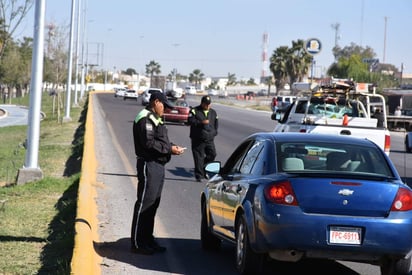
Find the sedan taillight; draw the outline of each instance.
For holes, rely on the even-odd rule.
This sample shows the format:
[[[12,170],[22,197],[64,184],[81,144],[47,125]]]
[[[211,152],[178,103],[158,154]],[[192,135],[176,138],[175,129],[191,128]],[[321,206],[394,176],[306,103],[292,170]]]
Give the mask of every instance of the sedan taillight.
[[[298,203],[296,197],[294,193],[291,185],[289,181],[284,181],[280,182],[274,183],[266,187],[264,193],[266,199],[274,203],[288,205],[298,205]]]
[[[410,190],[403,188],[399,188],[399,189],[394,200],[392,204],[391,211],[407,211],[412,210],[412,193]]]

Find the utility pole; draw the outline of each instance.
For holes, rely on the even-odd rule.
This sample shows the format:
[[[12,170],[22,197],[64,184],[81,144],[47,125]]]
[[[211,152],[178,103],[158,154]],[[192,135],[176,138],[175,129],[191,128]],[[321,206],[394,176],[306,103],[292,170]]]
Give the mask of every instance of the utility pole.
[[[338,23],[333,24],[331,26],[333,30],[334,28],[335,34],[335,44],[334,48],[337,48],[338,46],[338,41],[340,37],[339,32],[340,24]],[[335,62],[337,61],[336,59],[336,55],[335,58]]]
[[[45,0],[36,0],[35,9],[34,38],[33,42],[32,65],[31,74],[30,93],[29,116],[27,135],[27,151],[26,151],[24,167],[18,170],[17,184],[22,184],[41,179],[43,174],[38,165],[38,157],[40,133],[41,107],[41,102],[43,78],[44,37],[44,31],[45,25],[44,21],[45,17]]]
[[[387,25],[387,21],[388,17],[385,16],[384,19],[385,23],[384,24],[384,40],[383,55],[383,62],[385,65],[386,53],[386,37]]]
[[[63,118],[63,122],[67,122],[71,121],[70,113],[71,103],[72,80],[72,77],[73,49],[74,25],[75,13],[75,0],[72,0],[71,13],[71,25],[70,30],[69,47],[69,51],[68,70],[67,75],[66,96],[65,117]]]
[[[339,35],[339,31],[340,25],[339,23],[336,23],[331,25],[332,29],[336,30],[335,31],[335,47],[339,46],[338,45],[338,41],[340,37]]]

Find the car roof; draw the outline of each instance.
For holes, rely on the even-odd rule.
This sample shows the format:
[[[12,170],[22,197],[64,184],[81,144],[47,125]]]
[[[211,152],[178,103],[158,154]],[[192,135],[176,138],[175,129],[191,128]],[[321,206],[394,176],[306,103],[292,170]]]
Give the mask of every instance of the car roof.
[[[289,141],[296,142],[315,141],[322,142],[333,142],[363,146],[376,147],[376,145],[371,141],[367,139],[360,138],[342,135],[336,135],[316,133],[311,133],[281,132],[259,132],[251,135],[247,138],[271,139],[280,142],[285,142]]]

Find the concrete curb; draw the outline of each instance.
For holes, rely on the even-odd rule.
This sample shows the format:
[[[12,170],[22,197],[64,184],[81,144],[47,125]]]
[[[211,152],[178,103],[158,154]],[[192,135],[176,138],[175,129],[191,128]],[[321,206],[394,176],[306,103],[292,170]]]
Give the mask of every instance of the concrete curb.
[[[75,223],[75,237],[72,261],[71,264],[71,274],[77,274],[81,275],[88,274],[101,274],[100,264],[103,260],[97,253],[94,248],[94,242],[98,242],[98,231],[97,206],[95,201],[97,180],[96,181],[97,162],[95,154],[94,139],[93,103],[93,94],[96,92],[90,92],[88,106],[84,142],[84,148],[78,194],[77,207],[77,211]]]

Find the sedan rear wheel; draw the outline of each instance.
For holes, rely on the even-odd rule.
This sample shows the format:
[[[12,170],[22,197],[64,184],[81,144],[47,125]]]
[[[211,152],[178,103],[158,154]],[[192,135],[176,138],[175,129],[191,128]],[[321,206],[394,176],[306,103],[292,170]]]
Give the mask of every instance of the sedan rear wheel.
[[[220,248],[221,244],[221,240],[211,233],[209,229],[207,218],[206,204],[204,203],[202,204],[201,219],[201,244],[203,249],[208,250],[217,250]]]
[[[253,251],[250,246],[249,240],[245,218],[241,216],[237,223],[236,230],[236,267],[240,274],[257,274],[262,272],[263,264],[263,258],[264,258],[262,254],[258,254]]]

